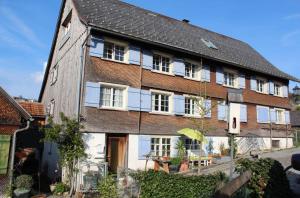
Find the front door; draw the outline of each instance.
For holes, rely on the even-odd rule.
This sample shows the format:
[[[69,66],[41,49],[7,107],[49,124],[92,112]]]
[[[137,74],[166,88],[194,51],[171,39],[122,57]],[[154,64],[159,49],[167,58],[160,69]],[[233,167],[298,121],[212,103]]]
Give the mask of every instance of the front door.
[[[111,171],[115,173],[116,173],[118,168],[124,168],[125,166],[125,159],[127,144],[127,140],[126,136],[108,136],[107,143],[107,155],[110,172]]]
[[[0,175],[3,174],[7,174],[8,165],[9,157],[10,144],[10,140],[11,136],[9,135],[0,135]]]

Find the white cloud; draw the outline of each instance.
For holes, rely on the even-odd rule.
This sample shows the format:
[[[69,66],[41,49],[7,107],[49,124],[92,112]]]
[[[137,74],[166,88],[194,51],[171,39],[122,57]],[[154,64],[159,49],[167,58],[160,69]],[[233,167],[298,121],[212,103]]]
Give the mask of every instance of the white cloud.
[[[45,70],[46,70],[47,62],[45,62],[47,61],[43,62],[43,70],[41,71],[34,72],[31,76],[33,79],[35,83],[39,84],[43,81]]]
[[[15,33],[19,33],[20,34],[29,41],[33,43],[37,46],[40,47],[44,47],[44,45],[39,39],[32,29],[23,22],[13,11],[6,7],[0,7],[0,12],[5,18],[9,20],[10,24],[10,29],[14,30]]]
[[[293,45],[296,43],[299,43],[300,39],[300,29],[298,30],[296,30],[288,33],[284,35],[283,36],[281,40],[281,41],[284,46],[288,46]]]
[[[288,20],[296,19],[300,19],[300,13],[296,13],[298,14],[292,14],[284,17],[283,19]]]

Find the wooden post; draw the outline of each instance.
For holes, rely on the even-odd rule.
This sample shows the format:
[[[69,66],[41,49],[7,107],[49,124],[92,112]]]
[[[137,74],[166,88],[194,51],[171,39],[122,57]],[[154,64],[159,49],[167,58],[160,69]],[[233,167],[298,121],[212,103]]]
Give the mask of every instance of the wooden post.
[[[272,151],[273,150],[272,143],[272,121],[270,121],[270,150]]]

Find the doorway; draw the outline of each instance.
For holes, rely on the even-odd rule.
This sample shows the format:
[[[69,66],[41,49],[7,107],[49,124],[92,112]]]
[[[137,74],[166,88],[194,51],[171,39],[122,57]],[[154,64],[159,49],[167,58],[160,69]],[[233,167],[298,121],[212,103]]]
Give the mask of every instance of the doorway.
[[[127,135],[117,134],[107,135],[107,155],[108,167],[111,172],[116,173],[118,168],[125,168],[127,152]]]

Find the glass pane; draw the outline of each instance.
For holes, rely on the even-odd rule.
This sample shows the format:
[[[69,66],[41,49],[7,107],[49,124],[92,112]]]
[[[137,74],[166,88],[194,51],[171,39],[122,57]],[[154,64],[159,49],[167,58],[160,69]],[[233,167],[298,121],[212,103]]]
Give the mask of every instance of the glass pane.
[[[169,72],[169,58],[163,57],[162,58],[162,71],[167,72]]]
[[[115,46],[115,60],[124,61],[124,51],[125,51],[124,47],[116,45]]]
[[[105,106],[108,107],[110,106],[111,96],[111,88],[101,87],[100,99],[101,101],[101,106]]]
[[[115,88],[113,90],[113,106],[116,107],[122,107],[123,105],[123,90]]]
[[[112,59],[113,49],[113,44],[111,43],[106,43],[108,42],[104,43],[104,55],[103,53],[104,58]]]
[[[160,61],[160,56],[158,55],[153,55],[153,69],[156,70],[160,70],[160,63],[159,65]]]

